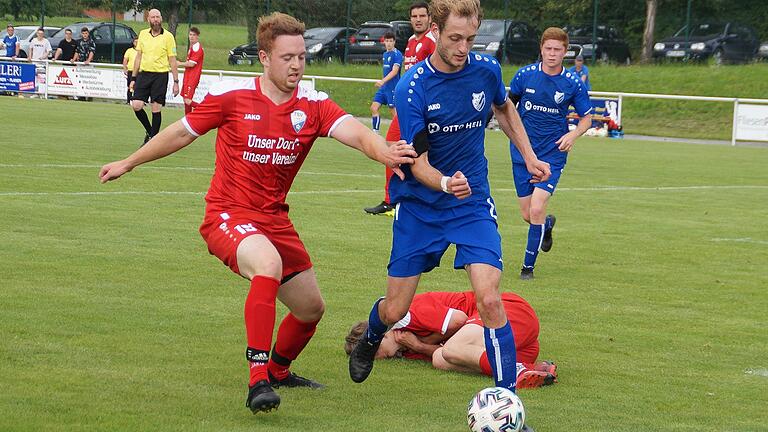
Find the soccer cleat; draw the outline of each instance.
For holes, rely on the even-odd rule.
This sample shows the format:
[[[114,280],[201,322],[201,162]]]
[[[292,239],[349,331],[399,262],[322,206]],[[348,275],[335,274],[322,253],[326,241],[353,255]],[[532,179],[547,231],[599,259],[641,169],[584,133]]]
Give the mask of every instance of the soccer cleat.
[[[522,430],[521,428],[521,432],[535,432],[534,429],[526,424],[524,424]]]
[[[365,208],[364,209],[365,212],[376,215],[381,214],[386,214],[391,211],[393,216],[394,212],[394,206],[393,206],[385,201],[383,201],[378,205],[373,207]]]
[[[523,280],[530,280],[534,279],[533,268],[534,267],[522,267],[521,270],[520,275],[520,279]]]
[[[273,388],[267,380],[262,380],[257,382],[254,386],[248,388],[249,390],[246,402],[246,406],[255,414],[259,412],[268,412],[279,407],[280,402],[280,398],[278,394],[274,392]]]
[[[143,142],[141,146],[145,145],[150,139],[151,141],[152,135],[149,135],[151,134],[147,132],[145,135]]]
[[[352,351],[350,354],[349,363],[349,371],[351,379],[357,383],[361,383],[367,379],[373,369],[374,359],[376,353],[381,342],[371,343],[366,338],[360,341]]]
[[[542,361],[534,364],[534,370],[539,371],[547,372],[557,377],[557,366],[554,362],[550,361]]]
[[[516,386],[517,389],[536,388],[543,386],[550,385],[556,382],[556,377],[552,374],[547,372],[534,370],[526,370],[517,375]]]
[[[272,374],[268,372],[270,385],[274,388],[286,387],[290,388],[299,387],[306,387],[314,389],[321,389],[325,388],[325,385],[304,377],[291,373],[285,378],[281,380],[276,379]]]
[[[543,252],[547,252],[551,250],[553,244],[552,233],[554,227],[556,222],[556,217],[550,214],[546,216],[546,219],[550,221],[547,225],[549,225],[549,229],[545,229],[543,239],[541,245],[541,249]]]

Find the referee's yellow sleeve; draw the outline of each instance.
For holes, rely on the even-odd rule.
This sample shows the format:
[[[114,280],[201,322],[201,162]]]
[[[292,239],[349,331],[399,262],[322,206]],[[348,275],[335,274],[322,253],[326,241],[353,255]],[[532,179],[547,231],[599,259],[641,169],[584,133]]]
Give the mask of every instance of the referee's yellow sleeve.
[[[175,39],[172,34],[168,31],[168,35],[166,38],[167,42],[166,43],[166,49],[169,57],[172,56],[172,57],[176,57],[177,56],[177,52]]]

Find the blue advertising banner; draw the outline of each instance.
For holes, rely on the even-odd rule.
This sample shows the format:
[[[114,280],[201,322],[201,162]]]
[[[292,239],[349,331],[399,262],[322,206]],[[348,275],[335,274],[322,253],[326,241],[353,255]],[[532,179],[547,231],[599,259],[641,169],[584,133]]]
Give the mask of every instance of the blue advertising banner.
[[[27,63],[20,63],[0,62],[0,91],[10,91],[35,92],[36,65]]]

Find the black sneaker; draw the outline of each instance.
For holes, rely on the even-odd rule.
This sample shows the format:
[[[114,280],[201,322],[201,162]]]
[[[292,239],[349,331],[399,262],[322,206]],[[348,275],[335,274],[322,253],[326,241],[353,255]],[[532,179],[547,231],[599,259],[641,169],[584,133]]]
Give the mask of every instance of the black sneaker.
[[[386,214],[386,213],[394,210],[393,206],[385,201],[382,201],[378,206],[372,207],[364,208],[364,211],[370,214],[378,215],[379,214]]]
[[[535,432],[534,429],[526,424],[524,424],[522,430],[521,428],[521,432]]]
[[[246,402],[246,406],[255,414],[259,412],[268,412],[279,407],[280,402],[280,398],[278,394],[274,392],[273,388],[267,380],[262,380],[257,382],[254,386],[248,388],[249,390]]]
[[[149,134],[151,133],[146,133],[142,144],[141,146],[145,145],[152,137],[153,136]]]
[[[357,345],[350,354],[349,363],[349,371],[351,379],[357,383],[361,383],[367,379],[373,368],[374,360],[375,355],[381,342],[375,343],[371,343],[366,339],[362,339]]]
[[[531,266],[531,268],[526,267],[522,267],[521,270],[520,275],[520,279],[523,280],[530,280],[534,279],[534,270]]]
[[[287,377],[282,380],[277,380],[272,374],[268,372],[269,380],[270,383],[273,388],[288,387],[306,387],[314,389],[322,389],[326,386],[307,378],[299,376],[294,373],[290,373]]]
[[[547,228],[544,232],[543,240],[541,245],[541,249],[543,252],[547,252],[551,250],[553,244],[552,233],[554,227],[556,222],[556,217],[550,214],[546,216],[546,220],[550,221],[548,230]]]

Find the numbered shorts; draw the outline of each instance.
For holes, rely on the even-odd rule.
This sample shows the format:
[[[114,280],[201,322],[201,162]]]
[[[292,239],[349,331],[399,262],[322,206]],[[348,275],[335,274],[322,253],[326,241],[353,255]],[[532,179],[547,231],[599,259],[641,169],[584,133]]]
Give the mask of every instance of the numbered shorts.
[[[550,177],[546,182],[530,183],[532,176],[527,170],[525,163],[513,163],[513,175],[516,191],[518,197],[526,197],[531,195],[535,188],[543,189],[553,195],[559,182],[562,173],[564,169],[563,165],[550,164],[551,173]]]
[[[491,197],[484,200],[472,200],[452,208],[444,209],[435,209],[423,204],[412,201],[402,201],[396,205],[393,227],[392,249],[388,269],[389,276],[398,277],[408,277],[418,275],[439,266],[442,256],[451,244],[456,244],[455,269],[461,269],[470,264],[482,263],[503,269],[501,238],[498,233],[495,206]]]
[[[378,102],[379,104],[389,106],[387,107],[394,108],[394,88],[386,89],[383,87],[378,90],[373,99],[374,102]]]
[[[534,363],[538,356],[540,347],[538,339],[539,335],[539,322],[537,317],[530,305],[516,301],[505,299],[502,292],[502,304],[513,331],[517,355],[517,362],[526,363]],[[468,317],[466,324],[475,324],[480,326],[484,325],[479,313],[477,312]]]
[[[282,274],[283,278],[313,267],[310,258],[303,244],[293,226],[287,214],[265,214],[256,212],[239,210],[225,211],[213,211],[207,210],[204,220],[200,228],[200,233],[207,244],[209,252],[217,257],[235,273],[240,274],[237,262],[237,248],[244,239],[252,235],[259,234],[264,235],[274,245],[281,257],[283,269]]]

